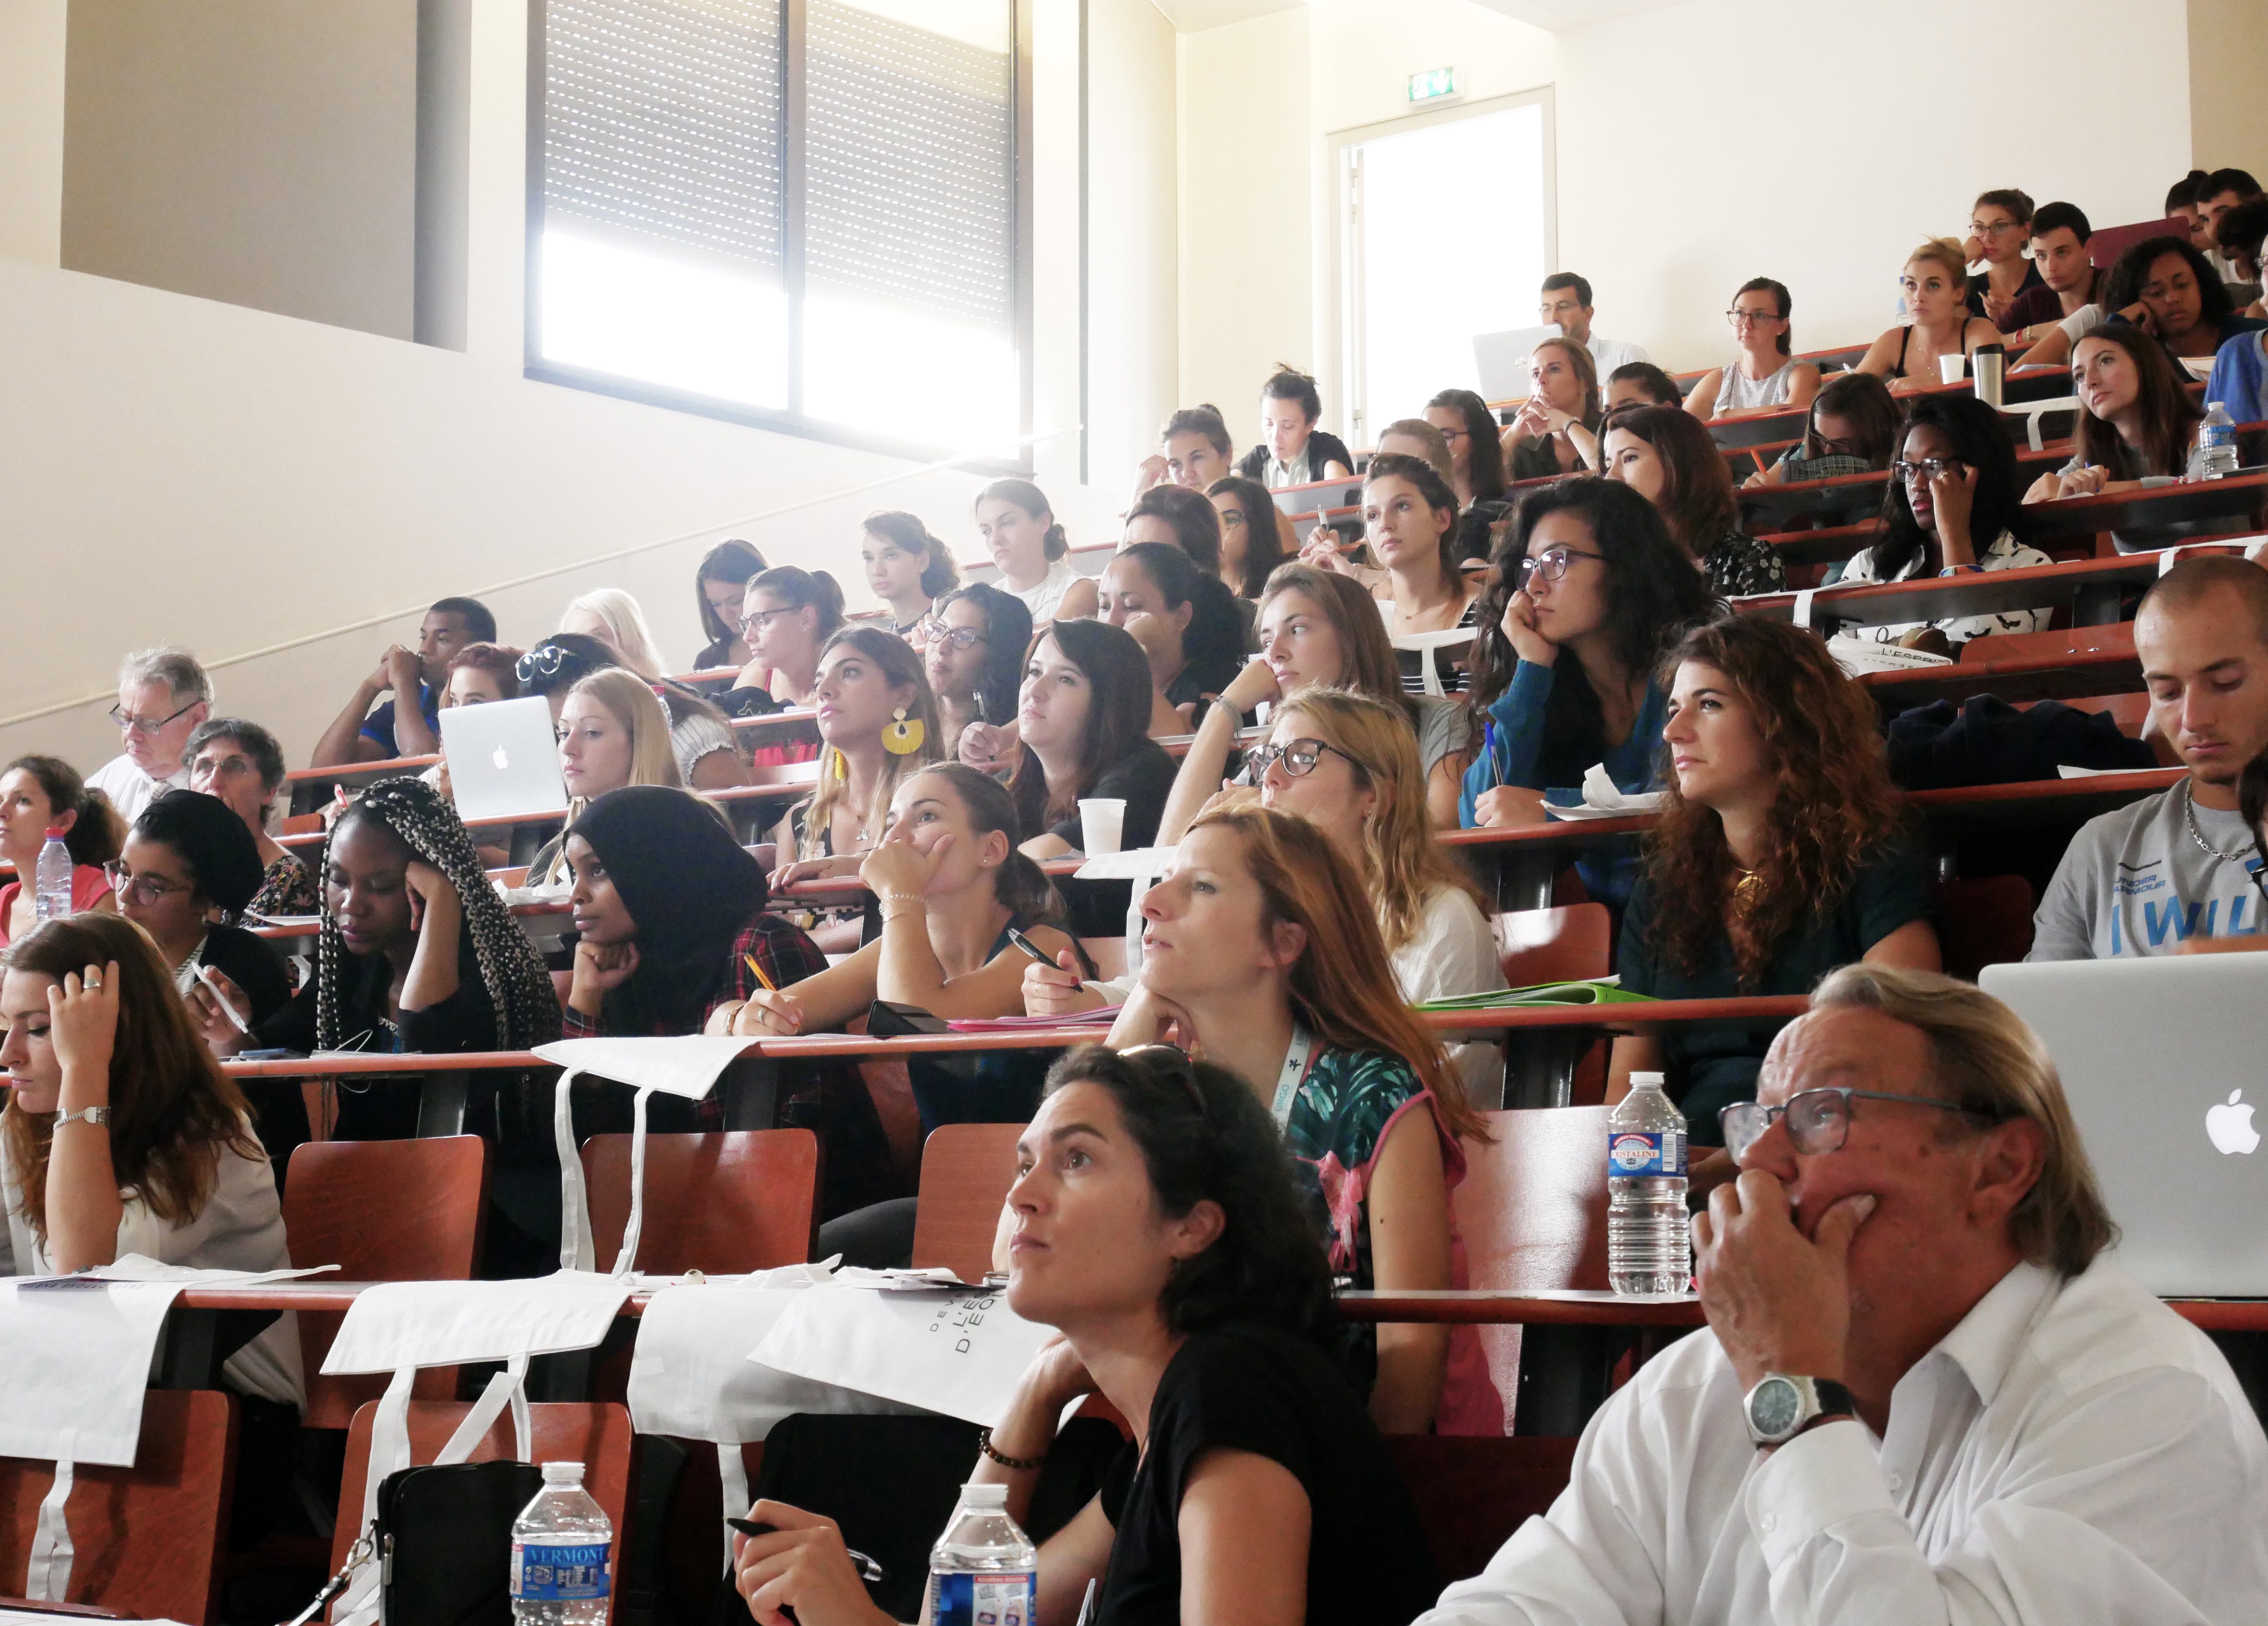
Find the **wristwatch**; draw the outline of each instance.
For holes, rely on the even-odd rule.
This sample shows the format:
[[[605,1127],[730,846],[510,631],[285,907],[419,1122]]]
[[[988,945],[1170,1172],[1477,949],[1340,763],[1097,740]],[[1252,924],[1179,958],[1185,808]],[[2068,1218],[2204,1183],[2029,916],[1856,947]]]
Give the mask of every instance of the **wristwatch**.
[[[53,1122],[52,1127],[58,1128],[71,1122],[83,1121],[93,1125],[106,1125],[110,1119],[111,1110],[107,1106],[94,1105],[74,1113],[59,1114]]]
[[[1745,1422],[1753,1442],[1761,1446],[1784,1445],[1818,1418],[1836,1416],[1855,1416],[1855,1404],[1848,1389],[1837,1381],[1769,1372],[1749,1392],[1744,1400]]]

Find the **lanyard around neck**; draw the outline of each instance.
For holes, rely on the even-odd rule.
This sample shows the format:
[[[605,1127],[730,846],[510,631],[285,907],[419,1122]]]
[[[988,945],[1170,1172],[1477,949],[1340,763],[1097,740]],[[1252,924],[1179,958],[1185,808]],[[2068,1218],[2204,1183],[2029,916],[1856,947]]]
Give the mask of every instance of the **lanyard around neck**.
[[[1291,1040],[1278,1078],[1271,1104],[1271,1113],[1279,1131],[1285,1128],[1300,1086],[1309,1067],[1314,1043],[1314,1035],[1295,1019]]]

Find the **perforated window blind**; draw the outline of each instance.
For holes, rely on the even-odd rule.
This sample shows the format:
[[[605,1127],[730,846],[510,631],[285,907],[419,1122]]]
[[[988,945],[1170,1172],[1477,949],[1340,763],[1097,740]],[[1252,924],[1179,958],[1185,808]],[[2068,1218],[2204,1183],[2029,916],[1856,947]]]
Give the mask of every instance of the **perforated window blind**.
[[[1016,0],[531,0],[543,33],[530,136],[541,143],[533,206],[541,226],[531,267],[531,368],[575,384],[630,380],[650,400],[675,392],[757,408],[761,416],[924,440],[950,425],[1005,445],[1022,419]]]

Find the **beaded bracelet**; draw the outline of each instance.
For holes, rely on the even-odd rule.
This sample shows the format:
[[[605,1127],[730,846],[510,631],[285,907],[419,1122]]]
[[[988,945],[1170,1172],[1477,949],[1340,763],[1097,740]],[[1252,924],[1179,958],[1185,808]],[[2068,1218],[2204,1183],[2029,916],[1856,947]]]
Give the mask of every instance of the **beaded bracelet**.
[[[1046,1460],[1044,1453],[1038,1459],[1025,1460],[1010,1457],[997,1450],[991,1444],[991,1429],[980,1427],[978,1438],[981,1452],[983,1455],[1000,1466],[1017,1471],[1035,1471],[1042,1468]]]

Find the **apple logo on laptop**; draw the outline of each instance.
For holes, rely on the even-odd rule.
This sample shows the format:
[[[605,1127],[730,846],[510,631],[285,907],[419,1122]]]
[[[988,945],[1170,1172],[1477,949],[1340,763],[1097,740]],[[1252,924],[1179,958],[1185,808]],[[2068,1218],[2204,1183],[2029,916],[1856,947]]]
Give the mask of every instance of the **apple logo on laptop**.
[[[502,745],[498,745],[493,753],[492,759],[495,767],[499,770],[507,770],[511,767],[507,749]]]
[[[2252,1106],[2240,1104],[2241,1089],[2232,1092],[2226,1104],[2216,1105],[2208,1110],[2205,1125],[2208,1137],[2214,1147],[2223,1154],[2250,1154],[2258,1147],[2262,1137],[2251,1125]]]

